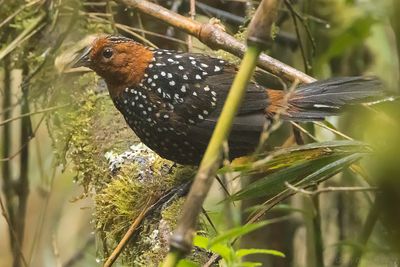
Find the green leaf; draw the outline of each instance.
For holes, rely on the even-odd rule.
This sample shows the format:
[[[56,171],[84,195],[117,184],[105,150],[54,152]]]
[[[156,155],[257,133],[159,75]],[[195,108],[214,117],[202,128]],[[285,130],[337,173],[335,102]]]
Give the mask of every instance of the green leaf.
[[[338,160],[334,161],[318,170],[309,175],[303,179],[301,181],[298,185],[299,186],[304,187],[311,184],[311,183],[320,182],[336,174],[342,170],[344,168],[359,160],[363,155],[364,154],[358,153],[354,154],[353,154],[346,157],[340,158]]]
[[[270,223],[269,221],[264,221],[257,223],[253,224],[249,224],[237,227],[229,230],[225,232],[210,240],[208,246],[211,247],[216,244],[230,241],[236,238],[244,235],[260,228]]]
[[[200,265],[189,260],[185,259],[182,260],[181,259],[177,265],[177,267],[200,267]]]
[[[219,254],[225,261],[230,262],[231,262],[233,258],[234,252],[231,246],[226,244],[218,243],[216,243],[209,248],[209,250],[216,254]]]
[[[230,261],[231,257],[231,251],[232,251],[231,247],[226,244],[217,243],[211,244],[209,238],[208,238],[204,236],[197,235],[194,237],[193,244],[195,246],[203,249],[212,251],[214,253],[218,254],[227,261]]]
[[[323,158],[306,162],[297,164],[266,176],[250,184],[238,192],[231,196],[231,200],[239,200],[247,198],[252,198],[276,194],[286,189],[285,181],[291,184],[296,184],[303,179],[316,182],[322,181],[326,176],[329,170],[332,175],[340,171],[344,166],[346,162],[346,166],[362,157],[357,154],[353,161],[345,162],[338,166],[337,163],[341,158],[337,156],[329,157],[323,157]],[[329,169],[321,173],[320,170],[324,170],[327,168]]]
[[[292,149],[283,149],[272,152],[275,156],[268,160],[262,165],[258,165],[258,170],[249,171],[247,175],[252,176],[257,176],[258,180],[248,185],[240,191],[231,196],[230,200],[238,200],[276,194],[287,189],[285,182],[298,186],[304,187],[311,184],[320,182],[332,176],[361,158],[365,153],[369,152],[369,148],[364,144],[359,142],[347,141],[339,141],[309,144]],[[246,171],[242,174],[246,175]]]
[[[243,262],[239,265],[242,267],[255,267],[262,266],[262,263],[256,262]]]
[[[271,152],[257,154],[255,162],[244,164],[226,167],[220,170],[220,173],[224,173],[234,171],[238,171],[251,174],[253,173],[268,172],[274,172],[280,169],[291,166],[297,163],[331,155],[335,153],[353,153],[362,151],[366,153],[370,151],[367,145],[364,143],[356,141],[340,140],[335,141],[330,141],[326,142],[312,143],[300,146],[287,148],[281,148]]]
[[[208,249],[209,247],[209,238],[205,237],[206,236],[195,235],[193,241],[193,245],[200,248],[204,249]]]
[[[240,258],[248,255],[257,254],[265,254],[272,255],[280,257],[285,257],[285,255],[281,252],[276,250],[264,249],[240,249],[236,251],[236,256],[240,257]]]

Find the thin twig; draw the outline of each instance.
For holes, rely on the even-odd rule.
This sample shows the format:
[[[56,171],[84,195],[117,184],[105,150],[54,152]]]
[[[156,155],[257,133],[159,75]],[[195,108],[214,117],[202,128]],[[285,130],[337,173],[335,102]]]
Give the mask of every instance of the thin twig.
[[[9,216],[8,218],[7,213],[2,199],[0,196],[0,203],[1,213],[5,220],[10,230],[11,236],[10,238],[13,239],[16,245],[18,254],[19,254],[25,267],[29,267],[28,266],[27,262],[24,256],[22,251],[21,246],[18,242],[17,234],[16,233],[11,222]]]
[[[66,104],[64,105],[63,105],[47,108],[44,109],[31,112],[25,113],[15,117],[6,119],[0,122],[0,126],[3,126],[13,121],[21,119],[27,117],[29,117],[36,114],[47,113],[47,112],[63,108],[70,106],[70,104]]]
[[[90,235],[88,239],[86,240],[85,244],[81,248],[77,250],[78,251],[61,266],[66,267],[72,267],[76,265],[84,256],[84,254],[89,247],[95,244],[95,239],[93,235]]]
[[[298,25],[297,20],[297,16],[296,18],[295,13],[291,4],[288,0],[285,0],[285,3],[287,7],[291,13],[292,18],[299,45],[302,57],[303,58],[304,70],[306,73],[310,70],[310,66],[306,57],[306,55],[304,47]]]
[[[190,0],[190,9],[189,14],[191,19],[194,20],[195,20],[196,12],[196,1],[194,0]],[[193,48],[193,40],[192,35],[189,34],[188,37],[188,51],[191,52],[192,52]]]
[[[150,46],[156,48],[157,46],[147,39],[145,38],[141,35],[133,31],[131,31],[129,26],[123,24],[115,23],[115,27],[128,33]],[[91,18],[93,18],[99,21],[101,21],[106,23],[110,22],[109,21],[98,16],[93,14],[94,13],[88,13],[80,11],[80,14],[86,14]]]
[[[124,29],[128,29],[133,32],[136,32],[150,35],[158,37],[172,41],[185,45],[187,45],[188,44],[184,41],[177,38],[172,37],[161,34],[143,29],[134,28],[127,25],[116,23],[116,27],[122,29],[120,30],[124,30],[120,27],[124,27]],[[105,20],[90,12],[91,13],[82,12],[85,14],[90,14],[90,18],[89,19],[96,21],[106,22],[106,20]],[[155,48],[155,44],[152,45],[153,46],[154,45]]]
[[[213,7],[204,3],[196,1],[198,2],[195,3],[197,8],[201,11],[202,11],[209,16],[228,21],[237,25],[241,25],[245,23],[246,19],[242,17],[226,11]]]
[[[288,101],[294,92],[294,91],[297,87],[300,81],[296,80],[295,80],[290,87],[287,92],[285,92],[281,107],[277,110],[272,119],[272,123],[266,124],[264,127],[263,131],[260,136],[260,140],[258,145],[254,153],[257,154],[261,151],[269,137],[271,133],[278,129],[281,125],[282,124],[282,120],[280,120],[280,116],[285,113],[288,107]]]
[[[42,232],[44,228],[46,220],[45,220],[48,209],[48,206],[51,194],[53,187],[53,183],[56,176],[56,164],[51,164],[52,167],[53,165],[52,172],[49,182],[49,188],[41,191],[44,192],[44,203],[42,203],[40,211],[37,212],[37,226],[35,230],[35,232],[33,236],[33,240],[28,255],[28,260],[29,266],[32,266],[32,261],[33,263],[34,257],[39,253],[35,253],[38,248],[37,244],[40,243],[40,239],[43,235],[42,236]]]
[[[15,108],[21,104],[21,99],[20,97],[17,101],[11,104],[6,108],[2,109],[0,112],[0,116],[1,116],[6,112],[11,111]]]
[[[107,0],[106,11],[109,16],[108,15],[109,21],[109,23],[113,29],[114,32],[117,33],[118,33],[117,29],[115,23],[116,25],[114,18],[112,10],[111,1],[109,0]]]
[[[203,214],[206,218],[206,219],[214,231],[216,235],[217,233],[218,235],[218,231],[215,225],[211,219],[207,212],[204,208],[202,208],[202,212]]]
[[[326,125],[320,122],[312,122],[316,125],[323,128],[328,130],[337,135],[349,140],[353,141],[354,139],[337,130],[333,128],[329,127]]]
[[[26,8],[30,7],[37,4],[41,2],[44,3],[42,0],[34,0],[36,1],[29,2],[22,6],[13,13],[10,15],[0,23],[0,28],[7,24],[9,22],[20,13]]]
[[[141,35],[144,37],[142,38],[146,38],[147,39],[145,35],[144,27],[142,18],[140,13],[138,12],[136,12],[137,17],[138,21],[139,28],[141,31]]]
[[[350,187],[327,187],[312,191],[297,187],[287,182],[285,182],[285,186],[286,186],[290,189],[298,193],[304,194],[306,195],[313,196],[318,195],[323,193],[340,192],[368,192],[370,191],[375,192],[379,190],[378,187],[356,187],[358,186]]]
[[[183,2],[183,0],[174,0],[170,8],[171,12],[179,13],[178,11],[181,6]],[[175,28],[172,26],[168,26],[168,27],[165,34],[166,36],[171,37],[175,35]],[[187,42],[185,42],[185,45],[187,45]]]
[[[31,139],[32,140],[34,138],[42,122],[44,121],[45,115],[43,115],[41,119],[39,121],[36,127],[33,131],[31,135],[30,135],[28,140],[23,144],[22,145],[14,154],[7,156],[9,157],[0,158],[0,162],[4,162],[12,160],[14,158],[19,155],[24,148],[26,146],[27,146]]]
[[[314,141],[317,142],[319,142],[317,138],[310,133],[304,128],[302,126],[295,122],[291,121],[290,123],[299,130],[304,133]]]
[[[132,224],[123,237],[117,246],[113,251],[104,264],[103,267],[110,267],[114,263],[125,247],[131,238],[142,221],[145,217],[148,212],[152,209],[152,205],[148,205],[153,202],[153,198],[149,198],[145,205],[146,208],[142,209],[141,213],[136,217]]]
[[[7,55],[19,46],[25,41],[31,37],[41,28],[45,25],[41,22],[46,18],[45,14],[41,14],[30,23],[28,27],[23,30],[18,36],[14,38],[12,42],[5,47],[4,49],[0,50],[0,61]]]
[[[291,196],[295,194],[296,193],[290,192],[288,189],[281,192],[275,196],[267,200],[263,203],[261,205],[263,208],[258,211],[250,216],[249,217],[246,221],[246,224],[257,222],[264,214],[270,210],[275,206],[285,200]]]

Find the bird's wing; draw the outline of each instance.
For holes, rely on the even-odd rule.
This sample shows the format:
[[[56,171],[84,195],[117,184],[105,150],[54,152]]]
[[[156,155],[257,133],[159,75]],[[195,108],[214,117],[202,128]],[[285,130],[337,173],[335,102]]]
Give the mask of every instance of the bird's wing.
[[[189,87],[195,87],[194,91],[197,95],[187,95],[185,98],[186,105],[183,105],[182,110],[177,109],[184,117],[187,114],[200,112],[204,119],[198,120],[189,126],[189,133],[195,142],[199,142],[204,144],[208,143],[214,129],[219,116],[236,73],[236,68],[228,63],[224,63],[219,73],[211,73],[202,81],[198,83],[203,91],[197,90],[195,81],[189,84]],[[265,89],[256,84],[252,80],[246,89],[246,93],[240,108],[233,123],[229,141],[230,153],[232,157],[238,156],[245,153],[250,153],[258,144],[260,135],[264,126],[268,121],[265,115],[265,111],[269,103],[268,96]],[[205,56],[201,56],[196,59],[210,66],[217,64],[222,64],[216,59]],[[209,113],[206,117],[202,113],[205,109]],[[199,108],[196,110],[187,110],[192,108],[194,106]],[[204,91],[206,85],[210,90]],[[210,113],[210,107],[212,108]]]
[[[149,69],[147,82],[157,87],[156,93],[163,98],[163,102],[168,104],[160,107],[160,113],[167,114],[169,119],[165,122],[168,127],[172,126],[175,131],[190,135],[194,142],[198,142],[204,145],[208,143],[237,71],[235,66],[223,60],[200,54],[171,52],[166,50],[154,52],[155,59]],[[267,119],[264,114],[268,104],[268,96],[266,90],[252,81],[248,86],[240,109],[234,121],[229,141],[232,148],[244,151],[243,147],[253,148],[258,142],[259,135]]]

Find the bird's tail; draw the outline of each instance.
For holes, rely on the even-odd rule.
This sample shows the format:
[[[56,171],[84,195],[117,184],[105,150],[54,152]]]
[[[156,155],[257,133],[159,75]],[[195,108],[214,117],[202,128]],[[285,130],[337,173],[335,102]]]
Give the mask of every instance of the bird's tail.
[[[270,104],[267,111],[270,115],[280,112],[283,119],[298,121],[306,121],[321,120],[328,116],[336,115],[341,112],[348,106],[355,104],[366,103],[381,100],[388,96],[383,89],[381,81],[374,77],[341,77],[316,82],[300,86],[293,92],[286,94],[282,91],[274,90],[268,90],[268,94],[270,98]]]

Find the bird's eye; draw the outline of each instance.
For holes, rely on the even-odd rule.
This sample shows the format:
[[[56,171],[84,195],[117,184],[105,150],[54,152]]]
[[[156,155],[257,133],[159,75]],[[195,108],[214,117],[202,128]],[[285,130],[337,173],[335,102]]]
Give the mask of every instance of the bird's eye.
[[[105,48],[103,51],[102,56],[103,54],[103,57],[108,59],[112,57],[113,53],[113,50],[110,48]]]

